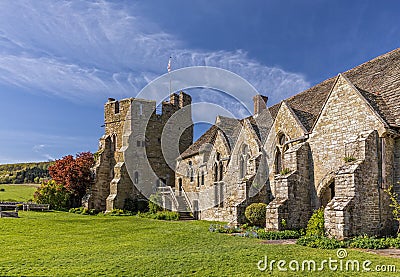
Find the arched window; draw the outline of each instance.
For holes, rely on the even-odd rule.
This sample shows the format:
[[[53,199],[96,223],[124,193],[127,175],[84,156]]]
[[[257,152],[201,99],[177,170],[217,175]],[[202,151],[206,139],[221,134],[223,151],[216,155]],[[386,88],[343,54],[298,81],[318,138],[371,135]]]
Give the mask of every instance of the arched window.
[[[244,159],[242,155],[241,155],[239,159],[239,172],[240,178],[244,178],[245,174],[244,170],[245,166],[244,163]]]
[[[111,151],[114,151],[112,152],[116,151],[117,147],[117,135],[115,134],[114,133],[111,137]]]
[[[219,161],[219,166],[218,164],[219,170],[219,181],[222,181],[223,179],[223,165],[222,161]]]
[[[332,180],[329,185],[325,187],[322,192],[320,198],[321,206],[326,207],[326,206],[335,196],[335,184],[334,180]]]
[[[116,101],[115,104],[115,114],[118,114],[120,112],[120,108],[119,101]]]
[[[241,151],[239,159],[239,174],[240,178],[244,178],[247,172],[247,168],[248,152],[248,148],[247,144],[243,144],[241,147]]]
[[[283,146],[286,142],[286,136],[284,134],[280,134],[278,138],[278,141],[279,145]]]
[[[190,168],[190,182],[193,182],[194,180],[194,172],[193,168]]]
[[[189,167],[188,169],[188,173],[190,180],[190,182],[194,182],[194,173],[192,161],[189,161],[188,163]]]
[[[204,183],[204,171],[202,171],[201,174],[201,184],[203,187]]]
[[[200,175],[198,171],[197,176],[197,187],[201,186],[200,185]]]
[[[139,173],[136,171],[134,174],[134,183],[137,184],[138,184],[139,180]]]
[[[214,163],[213,170],[214,182],[217,182],[218,180],[218,167],[217,163]]]
[[[279,147],[276,148],[275,161],[275,174],[279,174],[282,170],[282,154],[279,148]]]

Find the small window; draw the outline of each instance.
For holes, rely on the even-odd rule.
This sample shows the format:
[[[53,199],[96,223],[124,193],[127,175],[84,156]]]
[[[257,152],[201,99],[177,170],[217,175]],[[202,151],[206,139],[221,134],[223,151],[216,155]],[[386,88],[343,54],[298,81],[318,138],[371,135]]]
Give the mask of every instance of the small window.
[[[277,146],[276,150],[275,159],[275,174],[279,174],[282,170],[282,155],[280,150]]]
[[[143,114],[143,104],[141,103],[139,103],[139,115],[142,116]]]
[[[200,175],[198,172],[197,177],[197,187],[200,187]]]
[[[136,171],[134,174],[134,183],[137,184],[138,184],[139,180],[139,173]]]
[[[140,147],[141,145],[141,141],[139,139],[137,142],[137,147]]]
[[[222,181],[223,179],[223,164],[221,160],[219,163],[219,181]]]
[[[117,135],[115,134],[113,134],[111,138],[111,149],[113,152],[116,151],[117,147]]]
[[[202,171],[201,174],[201,184],[203,187],[204,183],[204,171]]]
[[[214,163],[213,171],[214,175],[213,173],[214,177],[214,182],[217,182],[218,180],[218,167],[217,163]]]
[[[279,145],[283,146],[286,142],[286,136],[283,134],[281,134],[278,139],[278,141]]]
[[[115,114],[119,113],[120,111],[120,106],[118,101],[116,101],[115,104]]]
[[[190,170],[190,182],[193,182],[194,180],[194,171],[192,167]]]
[[[240,178],[244,178],[245,174],[245,162],[243,156],[240,156],[239,165],[239,174]]]

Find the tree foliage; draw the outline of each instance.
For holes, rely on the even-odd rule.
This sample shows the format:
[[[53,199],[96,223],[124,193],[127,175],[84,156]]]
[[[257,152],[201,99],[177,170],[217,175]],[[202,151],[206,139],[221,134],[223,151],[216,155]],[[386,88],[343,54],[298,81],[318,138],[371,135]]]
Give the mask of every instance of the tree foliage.
[[[158,193],[150,195],[150,196],[148,204],[149,212],[154,214],[158,212],[163,210],[162,205],[162,199],[160,194]]]
[[[32,183],[39,183],[44,180],[50,178],[48,168],[53,162],[39,162],[37,163],[30,163],[8,164],[0,165],[0,183],[2,184],[15,183],[13,184]]]
[[[385,190],[385,191],[389,196],[391,203],[389,206],[393,208],[392,212],[394,220],[396,220],[399,224],[397,232],[398,234],[400,231],[400,204],[398,201],[398,195],[394,190],[393,185],[390,185],[388,189]]]
[[[68,192],[72,194],[73,197],[80,199],[84,196],[88,187],[93,181],[93,175],[91,169],[94,163],[94,158],[92,153],[88,152],[77,153],[76,158],[71,155],[66,156],[59,160],[56,160],[54,164],[49,167],[49,173],[51,177],[56,183],[64,186]]]
[[[64,210],[68,209],[69,204],[70,194],[63,185],[57,183],[53,180],[49,180],[51,181],[46,181],[42,183],[40,187],[38,188],[34,194],[34,202],[41,204],[50,204],[51,209],[60,210]]]
[[[324,218],[324,208],[322,207],[316,210],[315,210],[313,214],[309,220],[307,225],[306,234],[308,236],[323,236],[325,235]]]

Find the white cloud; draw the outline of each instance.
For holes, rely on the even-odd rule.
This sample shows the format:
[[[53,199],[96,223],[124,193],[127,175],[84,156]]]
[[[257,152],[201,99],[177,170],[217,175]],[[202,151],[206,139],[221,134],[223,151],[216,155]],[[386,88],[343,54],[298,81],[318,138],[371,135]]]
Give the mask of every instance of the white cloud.
[[[0,1],[0,83],[21,87],[29,91],[48,93],[74,101],[93,101],[102,100],[109,96],[120,97],[134,96],[150,81],[159,75],[165,73],[169,55],[173,53],[173,68],[201,65],[206,65],[224,68],[240,75],[256,87],[258,91],[269,96],[272,102],[276,102],[308,87],[309,84],[302,75],[288,72],[275,67],[269,67],[249,58],[244,51],[221,51],[213,52],[186,48],[184,42],[165,32],[147,19],[141,17],[131,2],[129,8],[105,1],[56,1]]]

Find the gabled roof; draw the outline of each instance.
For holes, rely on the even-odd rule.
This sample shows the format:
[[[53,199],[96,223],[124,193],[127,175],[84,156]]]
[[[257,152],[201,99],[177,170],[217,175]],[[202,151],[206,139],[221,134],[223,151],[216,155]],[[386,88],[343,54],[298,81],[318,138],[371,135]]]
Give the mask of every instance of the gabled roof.
[[[209,144],[213,144],[217,135],[218,131],[218,127],[215,125],[213,125],[197,140],[187,149],[179,156],[184,159],[194,155],[198,154],[202,146],[203,145],[209,143]]]
[[[180,157],[184,159],[199,153],[202,146],[207,143],[214,144],[218,131],[222,133],[226,139],[229,145],[230,149],[233,149],[245,121],[245,119],[249,121],[250,125],[255,132],[260,141],[263,141],[266,137],[268,135],[269,129],[266,125],[269,121],[272,126],[272,118],[269,116],[270,120],[263,120],[268,122],[259,123],[253,116],[250,116],[240,120],[233,118],[222,116],[218,116],[215,124],[208,129],[202,136],[187,149],[182,153]]]
[[[370,105],[389,126],[399,128],[400,126],[400,47],[390,52],[342,73],[358,90]],[[291,108],[307,131],[311,130],[327,99],[332,88],[335,83],[336,77],[332,77],[304,91],[285,100],[286,104]],[[197,154],[203,144],[208,143],[213,144],[218,131],[221,130],[226,137],[232,150],[240,131],[244,119],[240,120],[219,116],[220,121],[219,126],[214,125],[208,130],[193,144],[188,149],[182,153],[181,157],[184,158]],[[266,128],[260,128],[260,124],[256,124],[256,119],[252,116],[247,117],[260,140],[269,132],[268,123]],[[275,119],[282,103],[278,103],[268,108],[273,120]]]
[[[396,127],[400,127],[400,48],[399,48],[358,66],[343,73],[343,74],[360,92],[389,126]],[[336,79],[334,76],[304,91],[285,100],[290,106],[306,129],[310,132],[322,108]],[[279,103],[269,108],[271,114],[275,119],[281,104]]]

